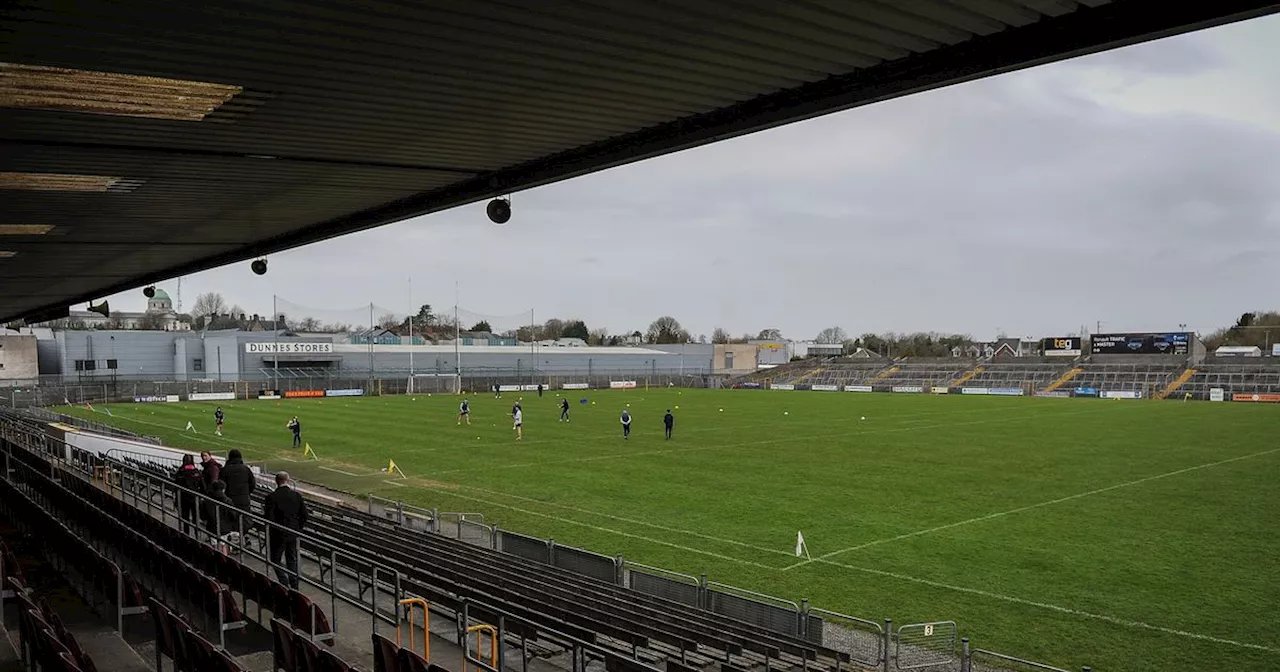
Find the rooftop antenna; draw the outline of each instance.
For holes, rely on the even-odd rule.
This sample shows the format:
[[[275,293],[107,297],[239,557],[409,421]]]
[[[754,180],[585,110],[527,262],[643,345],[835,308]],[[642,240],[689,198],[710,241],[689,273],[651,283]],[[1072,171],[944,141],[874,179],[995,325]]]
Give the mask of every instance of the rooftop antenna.
[[[182,279],[180,276],[177,280],[177,286],[175,310],[176,314],[182,314]]]

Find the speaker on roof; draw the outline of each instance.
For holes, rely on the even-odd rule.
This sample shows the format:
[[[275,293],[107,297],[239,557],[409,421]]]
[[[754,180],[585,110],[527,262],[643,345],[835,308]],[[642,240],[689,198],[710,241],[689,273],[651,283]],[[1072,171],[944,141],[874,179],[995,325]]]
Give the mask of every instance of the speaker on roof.
[[[90,304],[87,308],[88,311],[97,313],[105,317],[109,317],[109,302],[105,300],[97,305]]]
[[[156,291],[154,286],[146,286],[143,291],[144,296],[149,299],[154,298]]]

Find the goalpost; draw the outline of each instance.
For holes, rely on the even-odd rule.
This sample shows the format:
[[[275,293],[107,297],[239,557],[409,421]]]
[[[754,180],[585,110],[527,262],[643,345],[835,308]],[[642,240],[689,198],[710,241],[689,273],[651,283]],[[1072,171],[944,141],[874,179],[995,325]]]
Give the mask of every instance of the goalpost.
[[[461,376],[456,373],[433,374],[415,374],[408,377],[406,387],[406,394],[438,393],[443,394],[461,394]]]

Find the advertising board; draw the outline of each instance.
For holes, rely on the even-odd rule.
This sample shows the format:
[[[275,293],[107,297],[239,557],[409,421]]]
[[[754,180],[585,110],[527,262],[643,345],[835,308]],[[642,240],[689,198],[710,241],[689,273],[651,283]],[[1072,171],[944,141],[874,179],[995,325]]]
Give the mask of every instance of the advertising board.
[[[278,400],[282,398],[281,393],[277,390],[260,390],[257,397],[260,400]]]
[[[943,386],[935,386],[931,388],[931,394],[949,394],[950,388]]]
[[[1270,393],[1237,393],[1232,395],[1232,401],[1240,402],[1280,403],[1280,394]]]
[[[891,392],[898,393],[921,393],[924,391],[922,386],[894,386]]]
[[[235,400],[236,396],[234,392],[212,392],[208,393],[189,393],[188,400],[193,402],[198,401],[212,401]]]
[[[589,383],[564,383],[561,387],[565,390],[577,390],[590,389]]]
[[[838,391],[840,387],[836,385],[820,384],[816,384],[811,386],[810,390],[811,389],[815,391]]]
[[[1221,402],[1226,400],[1225,390],[1222,388],[1211,388],[1209,394],[1209,401]]]
[[[1110,399],[1140,399],[1142,395],[1140,391],[1126,390],[1118,390],[1116,391],[1105,391],[1101,392],[1100,397]]]
[[[1091,353],[1097,355],[1149,354],[1154,355],[1184,355],[1188,353],[1189,333],[1122,333],[1118,334],[1095,334],[1091,339]]]
[[[795,386],[792,384],[772,384],[769,389],[777,390],[781,390],[790,391],[795,389]]]
[[[314,398],[325,397],[326,395],[324,390],[289,390],[284,392],[284,398]]]
[[[501,392],[517,392],[523,390],[523,385],[499,385],[497,389]]]
[[[295,342],[247,342],[244,350],[248,354],[334,354],[333,343]]]
[[[1026,392],[1021,388],[991,388],[987,393],[991,395],[1004,396],[1023,396]]]
[[[1052,390],[1054,391],[1042,392],[1036,392],[1033,396],[1045,398],[1069,398],[1071,395],[1069,391],[1063,390]]]
[[[624,381],[610,381],[610,389],[635,389],[637,386],[637,382],[633,380],[628,380]]]
[[[166,396],[135,396],[133,400],[136,403],[154,403],[158,402],[162,403],[167,401]]]
[[[325,397],[339,397],[360,396],[364,396],[364,390],[359,388],[352,388],[348,389],[325,390]]]
[[[174,394],[170,395],[165,395],[165,402],[170,403],[179,403],[180,399],[179,395]]]
[[[986,395],[990,394],[990,390],[988,388],[966,387],[961,388],[961,393],[965,395]]]
[[[1041,341],[1044,356],[1065,357],[1063,356],[1075,357],[1080,355],[1082,350],[1081,342],[1081,338],[1076,336],[1069,337],[1057,337],[1045,338]]]
[[[1091,396],[1095,397],[1099,395],[1098,389],[1090,387],[1076,387],[1073,393],[1077,396]]]
[[[1272,344],[1272,350],[1271,352],[1272,356],[1280,357],[1280,343]]]
[[[844,387],[844,391],[849,392],[857,392],[868,393],[873,392],[872,386],[862,385],[847,385]]]

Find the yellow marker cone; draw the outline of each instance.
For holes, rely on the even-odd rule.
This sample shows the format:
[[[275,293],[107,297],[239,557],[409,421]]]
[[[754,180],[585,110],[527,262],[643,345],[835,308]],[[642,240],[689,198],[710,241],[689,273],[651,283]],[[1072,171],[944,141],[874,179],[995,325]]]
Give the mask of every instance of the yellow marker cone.
[[[308,443],[304,444],[303,458],[309,456],[313,459],[318,460],[318,457]]]

